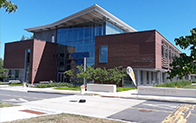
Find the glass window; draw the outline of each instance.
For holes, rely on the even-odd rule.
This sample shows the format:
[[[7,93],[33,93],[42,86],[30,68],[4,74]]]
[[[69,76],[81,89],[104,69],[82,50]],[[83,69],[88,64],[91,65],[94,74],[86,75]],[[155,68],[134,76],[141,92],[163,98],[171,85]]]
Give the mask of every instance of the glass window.
[[[143,71],[141,71],[141,84],[143,84]]]
[[[164,46],[162,44],[162,57],[164,57]]]
[[[55,36],[52,36],[52,37],[51,41],[52,39],[52,43],[55,43]]]
[[[149,84],[149,72],[147,70],[147,84]]]
[[[89,33],[90,29],[88,26],[86,29],[85,27],[85,40],[88,40],[90,37],[90,31]]]
[[[79,28],[79,41],[83,40],[83,28]]]
[[[107,63],[108,61],[108,46],[101,46],[100,49],[100,63]]]
[[[19,76],[19,70],[15,70],[15,78],[17,78],[18,80]]]
[[[70,29],[72,28],[68,29],[68,41],[72,41],[72,29]]]
[[[151,81],[154,81],[154,75],[153,74],[155,73],[151,72]]]

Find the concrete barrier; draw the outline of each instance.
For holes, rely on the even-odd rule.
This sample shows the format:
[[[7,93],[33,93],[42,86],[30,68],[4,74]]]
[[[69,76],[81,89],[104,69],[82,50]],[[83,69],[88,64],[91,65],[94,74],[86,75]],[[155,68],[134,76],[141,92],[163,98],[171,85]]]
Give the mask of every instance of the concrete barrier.
[[[105,92],[110,92],[115,93],[116,91],[116,85],[110,84],[87,84],[87,91],[92,91]]]
[[[188,89],[176,88],[172,88],[156,87],[150,87],[142,86],[138,86],[138,94],[143,95],[141,94],[146,95],[153,95],[157,96],[155,95],[162,96],[171,96],[186,97],[192,97],[196,98],[196,90],[194,89]]]
[[[9,80],[10,85],[12,83],[23,83],[19,80]]]

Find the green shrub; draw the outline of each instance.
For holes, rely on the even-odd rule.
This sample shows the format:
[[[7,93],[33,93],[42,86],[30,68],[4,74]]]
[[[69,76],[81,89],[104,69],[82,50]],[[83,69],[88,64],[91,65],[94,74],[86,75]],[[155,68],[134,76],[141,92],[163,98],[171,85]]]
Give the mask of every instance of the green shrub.
[[[196,83],[196,81],[192,81],[192,83]]]
[[[47,84],[39,84],[33,87],[38,88],[42,88],[55,87],[68,86],[74,86],[69,84],[69,83],[51,83]]]
[[[179,88],[189,85],[191,85],[191,82],[186,80],[181,80],[183,81],[169,82],[163,84],[155,85],[155,87],[170,87],[174,88],[176,86]]]

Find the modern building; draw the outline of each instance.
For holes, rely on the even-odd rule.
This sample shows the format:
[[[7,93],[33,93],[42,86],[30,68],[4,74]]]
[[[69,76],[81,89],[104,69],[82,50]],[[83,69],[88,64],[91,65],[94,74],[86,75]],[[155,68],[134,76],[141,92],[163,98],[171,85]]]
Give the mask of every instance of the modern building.
[[[172,60],[172,56],[178,56],[181,52],[161,35],[156,30],[139,32],[116,17],[99,6],[97,4],[92,6],[74,14],[51,24],[30,28],[24,30],[34,33],[34,39],[30,40],[13,42],[13,43],[5,43],[4,67],[10,70],[11,79],[19,79],[33,84],[41,81],[52,80],[64,82],[66,81],[63,73],[77,65],[80,65],[84,63],[84,57],[87,57],[87,66],[112,68],[110,67],[121,66],[125,68],[129,66],[133,67],[139,85],[150,85],[153,81],[158,83],[167,81],[165,72],[170,69],[169,64]],[[131,81],[126,81],[126,76],[123,80],[123,85],[130,85]]]

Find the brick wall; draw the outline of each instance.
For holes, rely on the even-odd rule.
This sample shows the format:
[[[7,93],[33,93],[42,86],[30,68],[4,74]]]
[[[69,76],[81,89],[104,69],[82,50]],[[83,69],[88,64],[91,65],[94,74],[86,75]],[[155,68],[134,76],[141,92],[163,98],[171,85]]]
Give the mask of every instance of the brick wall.
[[[123,66],[125,69],[128,65],[134,68],[155,68],[155,30],[151,30],[153,31],[148,31],[131,33],[112,35],[104,36],[100,36],[96,37],[95,46],[95,67],[102,67],[111,68],[119,66]],[[99,63],[99,50],[100,46],[108,46],[108,63]]]
[[[25,66],[25,50],[28,49],[32,49],[33,41],[34,40],[27,40],[25,41],[20,41],[16,42],[8,43],[5,44],[4,61],[4,68],[8,68],[6,69],[13,68],[11,69],[20,68],[24,68]],[[31,58],[32,60],[32,55]]]

